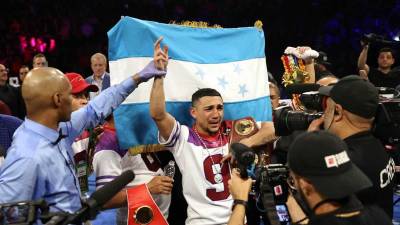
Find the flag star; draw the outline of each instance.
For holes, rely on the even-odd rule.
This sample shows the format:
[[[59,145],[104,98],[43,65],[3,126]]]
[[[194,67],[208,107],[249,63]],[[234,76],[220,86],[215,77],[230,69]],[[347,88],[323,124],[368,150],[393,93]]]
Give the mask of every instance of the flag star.
[[[246,88],[246,84],[242,84],[244,85],[239,85],[239,90],[240,88],[239,93],[240,94],[242,95],[243,98],[246,92],[247,94],[248,90]]]
[[[234,67],[234,72],[238,74],[239,76],[240,74],[242,70],[243,69],[241,69],[239,64],[235,64]]]
[[[200,76],[201,79],[203,79],[204,75],[205,75],[203,70],[197,67],[197,70],[195,74],[199,76]]]
[[[225,80],[225,76],[221,78],[218,78],[218,83],[224,90],[225,88],[225,86],[229,83]]]

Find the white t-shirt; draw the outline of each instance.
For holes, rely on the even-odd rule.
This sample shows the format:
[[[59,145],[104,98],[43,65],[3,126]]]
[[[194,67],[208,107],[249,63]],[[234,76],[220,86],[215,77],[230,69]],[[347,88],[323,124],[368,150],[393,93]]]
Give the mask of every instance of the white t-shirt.
[[[172,132],[168,140],[164,140],[159,134],[159,143],[163,145],[172,152],[182,175],[183,194],[188,204],[186,224],[191,225],[206,225],[227,224],[230,216],[233,200],[229,192],[228,185],[228,181],[230,178],[230,172],[229,163],[220,164],[222,157],[228,154],[228,137],[223,133],[224,126],[221,126],[221,133],[215,137],[206,137],[200,138],[198,134],[192,129],[184,125],[181,125],[176,121]],[[215,177],[219,176],[219,171],[223,178],[221,182],[217,182]]]

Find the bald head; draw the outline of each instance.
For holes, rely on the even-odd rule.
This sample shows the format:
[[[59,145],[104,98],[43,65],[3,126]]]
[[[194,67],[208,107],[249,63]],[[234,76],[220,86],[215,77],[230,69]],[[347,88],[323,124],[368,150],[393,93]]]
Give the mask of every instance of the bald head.
[[[338,82],[338,78],[334,76],[326,76],[322,78],[317,81],[316,83],[322,86],[327,86],[331,84],[337,83]]]
[[[33,114],[38,115],[42,114],[46,115],[42,112],[47,112],[52,111],[56,115],[62,117],[61,120],[70,119],[66,118],[66,114],[71,114],[69,107],[68,99],[72,98],[70,92],[72,90],[69,82],[62,72],[57,69],[49,67],[33,68],[27,75],[22,86],[22,94],[26,104],[28,116]]]

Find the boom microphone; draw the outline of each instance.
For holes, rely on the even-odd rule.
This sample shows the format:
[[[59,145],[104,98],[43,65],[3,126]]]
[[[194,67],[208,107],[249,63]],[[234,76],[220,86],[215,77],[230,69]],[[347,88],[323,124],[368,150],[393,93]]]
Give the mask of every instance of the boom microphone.
[[[98,213],[99,209],[112,198],[120,191],[129,183],[134,179],[135,175],[132,170],[129,170],[124,172],[119,176],[110,182],[106,184],[101,188],[93,193],[81,209],[76,212],[68,218],[64,224],[75,224],[81,221],[91,220],[95,218]]]
[[[119,176],[110,182],[106,184],[101,188],[93,193],[90,198],[94,199],[100,207],[101,206],[102,206],[121,190],[129,183],[134,179],[135,175],[133,171],[132,170],[128,170],[124,172]]]

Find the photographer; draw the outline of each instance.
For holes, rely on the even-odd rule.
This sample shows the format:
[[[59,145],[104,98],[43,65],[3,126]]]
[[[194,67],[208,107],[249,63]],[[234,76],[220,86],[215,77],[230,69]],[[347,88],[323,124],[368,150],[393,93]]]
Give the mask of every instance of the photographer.
[[[317,119],[312,122],[309,127],[309,131],[316,130],[323,124],[324,129],[340,137],[349,147],[348,152],[350,159],[369,177],[374,186],[356,194],[363,204],[376,204],[382,208],[391,219],[393,212],[392,202],[394,167],[394,161],[389,157],[380,141],[372,135],[371,130],[378,104],[378,90],[369,82],[355,75],[342,78],[338,83],[333,86],[326,86],[319,89],[320,94],[327,96],[325,109],[323,118]]]
[[[287,205],[293,224],[358,224],[362,225],[377,224],[383,225],[392,223],[383,210],[375,206],[364,206],[353,194],[371,186],[371,182],[349,158],[347,154],[348,149],[345,143],[338,137],[325,131],[314,131],[300,134],[291,145],[288,156],[289,174],[288,183],[292,191],[293,195],[289,195]],[[231,179],[229,182],[229,188],[234,200],[233,210],[228,225],[235,225],[244,224],[244,220],[247,198],[250,188],[251,183],[250,179],[244,180],[240,178],[238,171],[234,170],[231,175]],[[303,205],[302,209],[299,205]]]
[[[360,70],[360,74],[363,78],[368,80],[376,86],[379,87],[388,87],[395,88],[400,82],[400,77],[398,73],[391,72],[392,66],[395,62],[393,50],[389,48],[381,48],[379,51],[379,55],[377,59],[378,64],[378,68],[371,68],[366,64],[367,60],[368,52],[370,44],[369,39],[361,40],[362,50],[358,59],[358,69]]]
[[[354,193],[371,186],[371,182],[349,158],[347,154],[348,150],[346,144],[336,136],[325,131],[314,131],[299,135],[292,144],[288,153],[289,177],[288,182],[293,190],[296,201],[290,196],[287,203],[290,215],[294,224],[361,224],[365,225],[370,224],[391,224],[390,220],[380,208],[373,206],[364,207],[362,203],[354,196]],[[307,216],[298,218],[296,217],[302,210],[297,203],[299,203],[303,206],[304,212]]]

